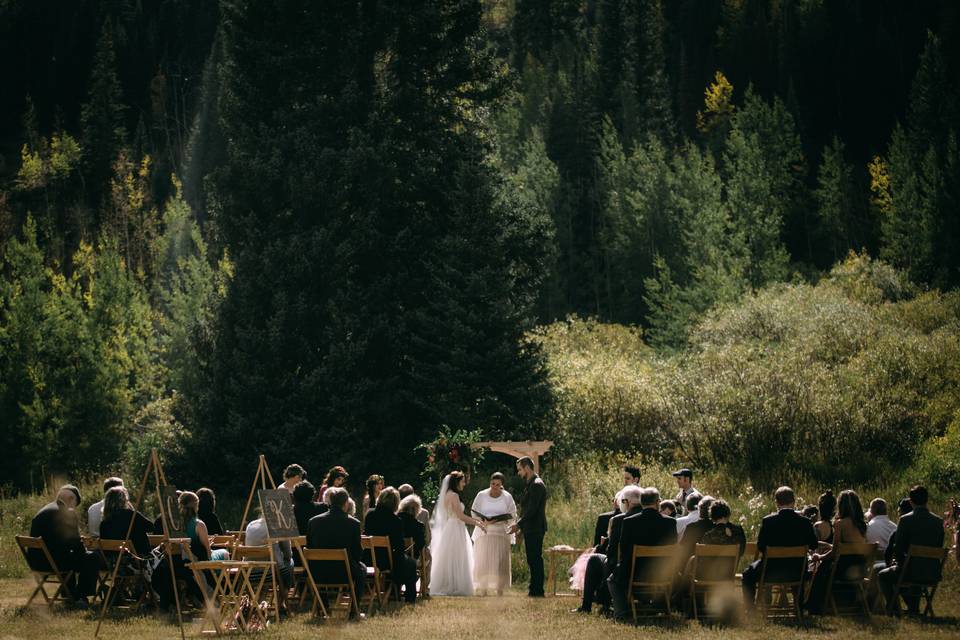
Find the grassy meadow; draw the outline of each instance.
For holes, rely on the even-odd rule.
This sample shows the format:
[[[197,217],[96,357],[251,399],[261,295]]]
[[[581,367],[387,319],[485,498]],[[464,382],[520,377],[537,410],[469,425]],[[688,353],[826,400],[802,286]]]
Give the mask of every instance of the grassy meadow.
[[[531,601],[522,594],[527,575],[521,548],[514,548],[514,591],[502,598],[436,599],[387,615],[376,615],[363,623],[349,625],[337,620],[321,624],[297,613],[277,629],[269,629],[262,637],[363,639],[430,638],[550,637],[561,640],[610,636],[630,638],[650,634],[688,638],[724,637],[777,639],[797,637],[797,627],[742,619],[735,627],[720,629],[678,620],[669,625],[620,626],[596,614],[589,617],[568,613],[577,602],[570,596]],[[93,613],[59,610],[52,616],[45,607],[35,604],[26,611],[23,606],[32,584],[12,537],[28,530],[31,515],[48,497],[22,495],[0,501],[0,627],[2,640],[92,636],[96,621]],[[548,513],[550,529],[544,546],[563,544],[581,548],[590,543],[596,513],[609,509],[613,494],[620,488],[619,460],[584,459],[546,466],[543,474],[551,491]],[[939,619],[932,624],[875,617],[871,622],[831,618],[807,621],[805,635],[841,634],[849,638],[870,638],[880,634],[898,638],[957,637],[960,632],[960,573],[952,556],[935,604]],[[704,492],[725,497],[753,540],[761,517],[771,510],[771,498],[721,474],[696,478],[695,485]],[[102,630],[102,637],[128,640],[177,637],[175,620],[150,616],[112,619]],[[674,493],[674,482],[666,468],[646,467],[642,484],[658,486],[667,497]],[[906,487],[857,488],[865,502],[878,494],[892,501],[902,495]],[[804,502],[814,501],[822,488],[801,484],[795,488]],[[226,500],[219,508],[227,518],[238,519],[242,505]],[[94,496],[95,487],[87,486],[85,502]],[[561,588],[567,565],[559,568]],[[935,496],[934,504],[939,506],[946,496]],[[189,629],[196,635],[195,621]]]

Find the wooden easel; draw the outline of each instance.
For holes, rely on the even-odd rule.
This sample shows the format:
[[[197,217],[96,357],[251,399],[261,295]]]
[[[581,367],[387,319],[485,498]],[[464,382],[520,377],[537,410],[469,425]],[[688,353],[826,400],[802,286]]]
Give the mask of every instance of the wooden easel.
[[[277,488],[264,455],[260,453],[259,457],[258,466],[243,513],[240,526],[238,531],[243,532],[248,523],[247,518],[249,510],[258,488],[258,481],[261,489],[265,489],[269,488],[273,489]],[[269,479],[270,487],[266,486]]]
[[[168,518],[166,514],[161,492],[161,487],[167,483],[156,449],[151,449],[149,460],[143,476],[138,497],[134,505],[134,513],[139,510],[147,490],[147,483],[152,474],[157,499],[160,506],[160,515],[163,528],[163,545],[169,568],[181,639],[185,640],[185,635],[176,577],[172,554],[173,547],[168,526]],[[114,566],[111,582],[100,613],[94,636],[99,638],[99,632],[109,604],[111,600],[113,588],[121,563],[119,557]],[[124,547],[129,548],[132,530],[136,517],[131,517],[124,541]]]

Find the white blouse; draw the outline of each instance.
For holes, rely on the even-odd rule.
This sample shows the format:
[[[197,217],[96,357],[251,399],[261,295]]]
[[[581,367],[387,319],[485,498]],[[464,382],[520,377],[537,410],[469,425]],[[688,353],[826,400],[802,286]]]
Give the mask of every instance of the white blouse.
[[[506,535],[506,530],[517,519],[517,507],[511,494],[504,489],[498,498],[491,497],[489,488],[479,492],[474,499],[471,509],[484,515],[490,517],[506,514],[511,515],[511,520],[488,525],[488,533]],[[475,526],[472,537],[474,541],[483,534],[483,530]],[[479,518],[476,513],[470,512],[471,517]],[[514,536],[510,536],[511,545],[515,540]]]

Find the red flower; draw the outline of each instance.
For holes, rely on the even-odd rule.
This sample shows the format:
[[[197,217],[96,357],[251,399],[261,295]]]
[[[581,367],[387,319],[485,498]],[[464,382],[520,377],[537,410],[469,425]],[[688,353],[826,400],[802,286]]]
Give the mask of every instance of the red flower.
[[[449,453],[448,457],[451,461],[456,462],[458,458],[458,454],[456,449],[452,449]]]

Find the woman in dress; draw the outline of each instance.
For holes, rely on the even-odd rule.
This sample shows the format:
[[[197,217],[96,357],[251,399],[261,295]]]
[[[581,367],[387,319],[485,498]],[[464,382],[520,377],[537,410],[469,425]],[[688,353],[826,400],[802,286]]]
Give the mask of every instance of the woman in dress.
[[[517,509],[513,496],[503,488],[504,475],[498,472],[491,476],[490,487],[478,493],[472,505],[473,515],[495,518],[499,516],[510,516],[506,519],[485,522],[486,529],[474,528],[473,535],[475,564],[473,573],[475,590],[481,595],[486,595],[488,591],[496,591],[498,596],[511,587],[511,546],[515,541],[514,536],[507,533],[509,526],[516,520]]]
[[[467,524],[485,529],[484,523],[465,514],[460,495],[466,483],[463,473],[454,470],[444,478],[434,514],[432,541],[431,591],[433,595],[462,596],[474,595],[473,576],[474,555],[472,542],[466,528]]]

